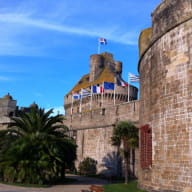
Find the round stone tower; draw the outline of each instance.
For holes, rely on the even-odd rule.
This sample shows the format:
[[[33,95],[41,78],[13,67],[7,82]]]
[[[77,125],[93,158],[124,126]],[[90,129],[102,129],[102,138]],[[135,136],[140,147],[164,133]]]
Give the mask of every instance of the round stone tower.
[[[115,61],[115,69],[116,73],[120,75],[121,77],[122,71],[122,62],[118,61]]]
[[[103,60],[103,59],[102,55],[98,54],[93,54],[95,55],[91,55],[90,60],[90,75],[89,79],[91,83],[92,82],[98,77],[102,70],[104,65]]]
[[[164,0],[155,10],[152,15],[152,29],[148,29],[143,31],[140,36],[140,52],[139,71],[141,80],[140,87],[140,123],[141,127],[140,136],[140,150],[141,155],[140,158],[141,164],[139,178],[139,185],[147,190],[160,191],[185,191],[192,190],[192,101],[192,0]]]

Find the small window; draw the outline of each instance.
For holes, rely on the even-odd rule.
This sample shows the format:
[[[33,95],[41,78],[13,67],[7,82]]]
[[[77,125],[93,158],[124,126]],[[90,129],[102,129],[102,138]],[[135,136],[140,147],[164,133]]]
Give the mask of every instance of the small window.
[[[140,157],[141,163],[141,168],[146,169],[150,168],[152,165],[152,131],[148,124],[143,126],[140,129],[140,139],[141,147],[140,145],[141,149]]]
[[[102,111],[102,115],[105,115],[105,108],[103,108]]]

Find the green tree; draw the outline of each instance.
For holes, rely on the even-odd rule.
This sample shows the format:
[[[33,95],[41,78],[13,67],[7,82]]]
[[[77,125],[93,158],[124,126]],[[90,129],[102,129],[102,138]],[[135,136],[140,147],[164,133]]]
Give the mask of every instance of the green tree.
[[[84,158],[83,161],[80,162],[79,166],[79,170],[80,174],[87,175],[95,175],[97,171],[97,166],[96,168],[97,162],[97,161],[92,158],[88,157],[86,158]]]
[[[63,117],[59,115],[55,116],[51,116],[52,110],[46,111],[42,109],[31,108],[30,112],[20,113],[18,117],[12,118],[12,122],[7,130],[0,131],[0,174],[1,180],[6,181],[18,182],[27,183],[36,183],[40,184],[47,183],[52,183],[64,178],[65,176],[65,166],[70,167],[76,158],[76,146],[72,138],[68,137],[67,133],[68,129],[67,127],[63,125]]]
[[[131,149],[137,147],[138,145],[138,129],[130,122],[125,121],[121,121],[119,122],[118,122],[116,126],[115,126],[113,130],[112,143],[114,145],[120,146],[120,141],[122,142],[123,146],[123,152],[125,167],[125,181],[126,185],[128,183],[128,179],[130,167],[130,153]]]

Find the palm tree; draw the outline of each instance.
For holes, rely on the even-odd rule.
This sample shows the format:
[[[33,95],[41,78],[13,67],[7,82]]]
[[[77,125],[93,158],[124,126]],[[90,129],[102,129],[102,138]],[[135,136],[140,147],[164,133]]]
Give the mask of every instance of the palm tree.
[[[130,169],[129,167],[130,161],[130,154],[131,148],[138,146],[138,129],[130,122],[125,121],[121,121],[119,122],[118,122],[116,126],[115,126],[113,130],[112,143],[117,145],[120,146],[119,140],[120,141],[121,141],[123,145],[123,149],[125,168],[125,182],[127,185],[128,181],[128,177]],[[116,140],[116,144],[115,142]]]
[[[67,133],[68,129],[62,124],[63,119],[61,115],[54,116],[50,116],[53,110],[46,111],[42,109],[31,108],[30,112],[24,113],[20,113],[18,117],[12,118],[13,122],[12,122],[7,130],[0,131],[0,176],[2,180],[7,181],[14,181],[28,183],[47,183],[53,182],[59,179],[64,178],[65,174],[64,170],[66,166],[71,166],[73,162],[76,158],[76,146],[72,138],[68,137]]]

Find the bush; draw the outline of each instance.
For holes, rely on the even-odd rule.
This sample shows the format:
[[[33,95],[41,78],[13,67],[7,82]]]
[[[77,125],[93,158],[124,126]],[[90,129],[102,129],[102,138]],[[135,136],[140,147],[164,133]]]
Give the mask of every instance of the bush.
[[[85,175],[95,175],[97,171],[96,164],[97,166],[97,161],[91,158],[88,157],[86,158],[81,162],[80,162],[79,166],[79,170],[80,174]]]

